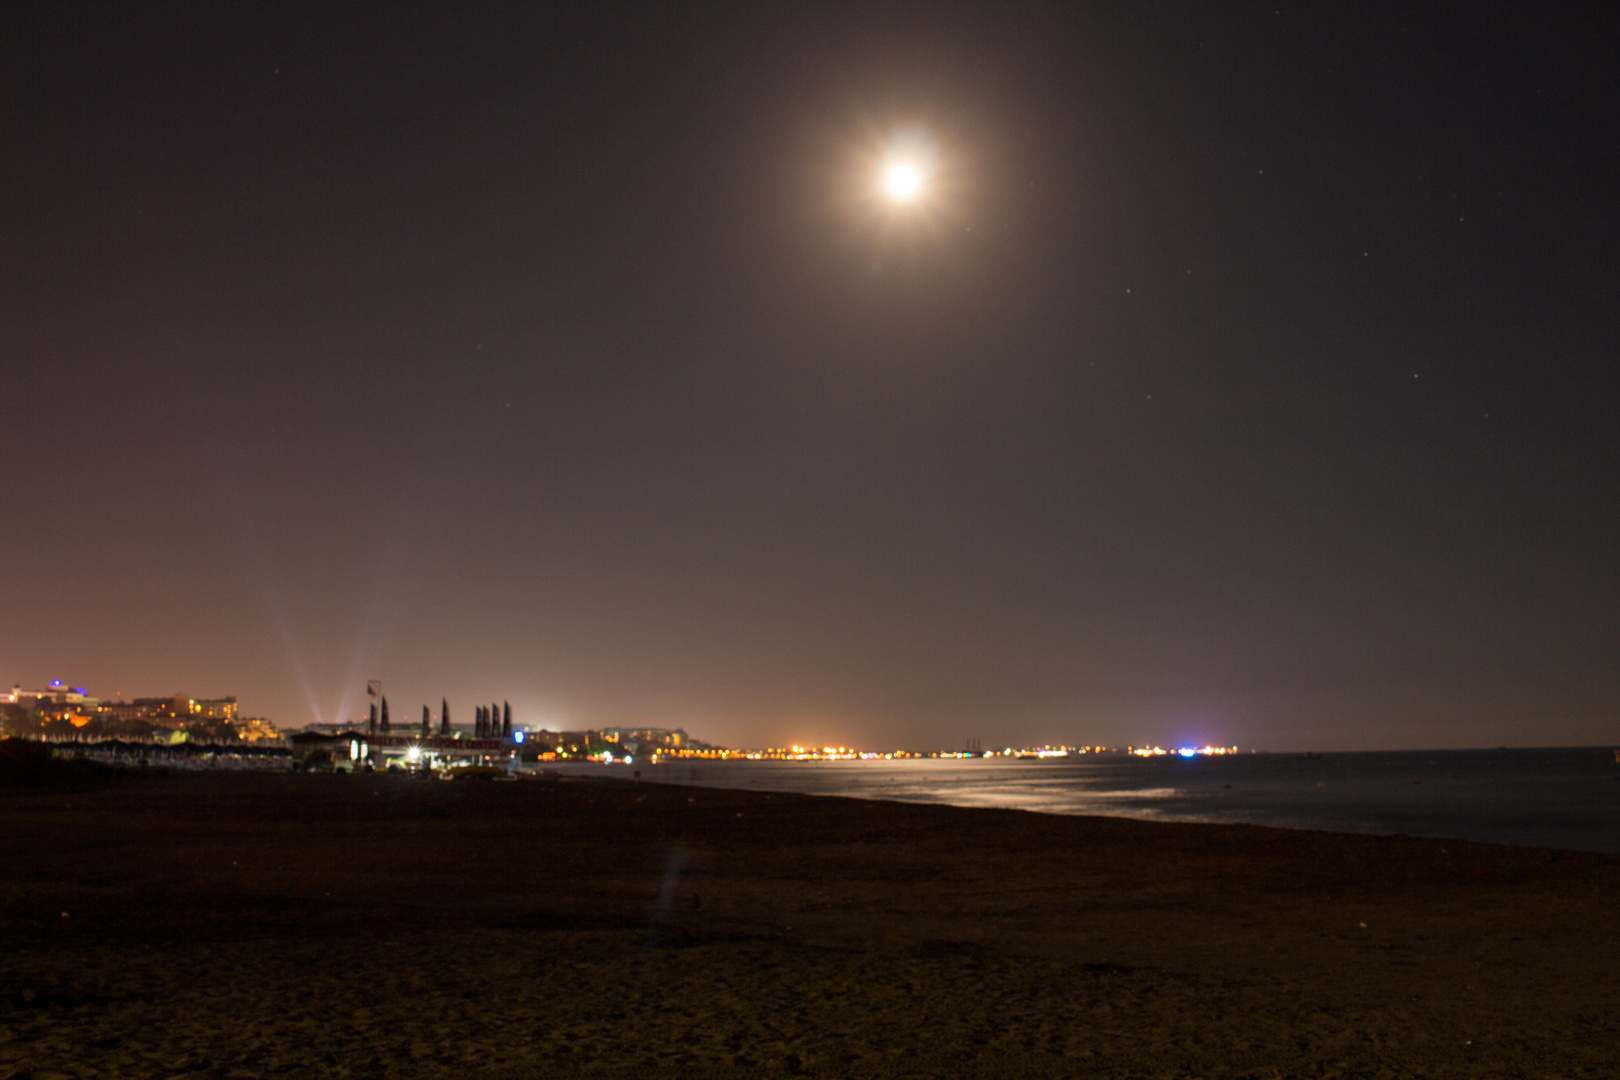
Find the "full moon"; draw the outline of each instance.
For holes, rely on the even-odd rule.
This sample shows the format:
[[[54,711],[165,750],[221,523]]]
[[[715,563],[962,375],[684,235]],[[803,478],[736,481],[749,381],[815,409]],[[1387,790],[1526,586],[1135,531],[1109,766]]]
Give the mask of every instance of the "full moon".
[[[920,193],[924,179],[916,167],[906,164],[894,164],[887,169],[883,177],[883,188],[891,199],[897,202],[911,201]]]

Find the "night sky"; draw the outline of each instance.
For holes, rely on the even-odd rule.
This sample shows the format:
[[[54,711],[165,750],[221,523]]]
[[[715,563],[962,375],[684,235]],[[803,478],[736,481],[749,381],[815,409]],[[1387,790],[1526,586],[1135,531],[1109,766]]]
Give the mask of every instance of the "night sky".
[[[56,676],[97,693],[227,695],[285,727],[360,715],[366,678],[381,679],[396,717],[510,699],[517,722],[557,727],[671,725],[731,746],[840,743],[875,748],[1194,741],[1283,750],[1606,743],[1620,738],[1619,24],[1599,6],[1134,5],[509,5],[328,10],[335,5],[44,5],[0,9],[0,479],[8,512],[0,546],[0,679],[35,687]],[[878,197],[878,171],[896,144],[935,155],[924,198],[899,207]]]

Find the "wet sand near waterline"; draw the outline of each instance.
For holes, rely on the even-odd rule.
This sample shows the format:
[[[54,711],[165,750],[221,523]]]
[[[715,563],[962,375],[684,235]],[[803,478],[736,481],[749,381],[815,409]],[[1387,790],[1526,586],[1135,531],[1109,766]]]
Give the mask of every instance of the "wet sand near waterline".
[[[95,790],[0,791],[0,1077],[870,1076],[875,1077],[1614,1077],[1620,1068],[1620,858],[1451,842],[1077,817],[603,781],[449,783],[392,777],[196,774],[120,782]]]

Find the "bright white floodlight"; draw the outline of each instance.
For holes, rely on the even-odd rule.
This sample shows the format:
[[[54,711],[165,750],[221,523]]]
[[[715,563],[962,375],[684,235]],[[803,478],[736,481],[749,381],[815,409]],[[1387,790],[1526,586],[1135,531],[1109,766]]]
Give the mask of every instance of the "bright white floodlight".
[[[886,171],[883,178],[883,187],[888,196],[896,202],[907,202],[916,198],[921,192],[923,184],[923,177],[919,169],[909,164],[898,163],[890,166]]]

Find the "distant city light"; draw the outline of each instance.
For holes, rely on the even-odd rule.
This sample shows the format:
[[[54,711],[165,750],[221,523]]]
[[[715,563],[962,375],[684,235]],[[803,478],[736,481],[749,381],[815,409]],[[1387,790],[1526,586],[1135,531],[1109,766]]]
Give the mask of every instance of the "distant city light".
[[[1202,747],[1186,747],[1170,750],[1157,746],[1128,747],[1126,752],[1130,755],[1148,757],[1172,754],[1185,758],[1197,756],[1214,756],[1234,754],[1238,753],[1238,746],[1220,747],[1207,745]]]
[[[514,742],[521,744],[525,738],[525,732],[520,729],[513,731],[513,736]]]

